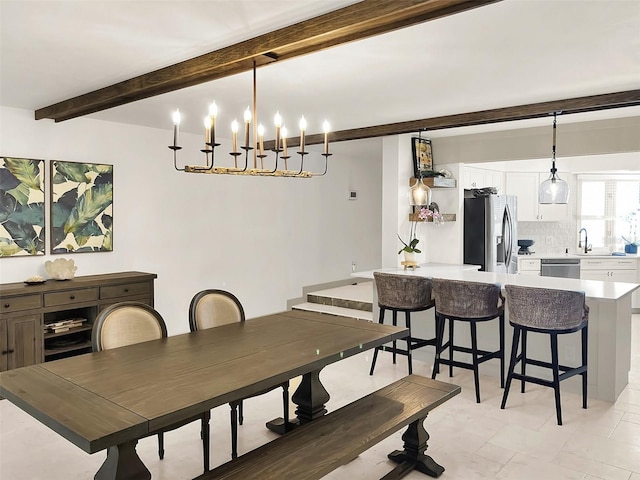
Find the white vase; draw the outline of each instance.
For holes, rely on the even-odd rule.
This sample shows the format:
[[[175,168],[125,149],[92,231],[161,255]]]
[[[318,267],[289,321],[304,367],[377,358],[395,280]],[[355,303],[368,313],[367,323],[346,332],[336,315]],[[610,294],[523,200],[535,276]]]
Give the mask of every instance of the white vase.
[[[404,260],[407,262],[410,262],[417,263],[417,255],[415,252],[411,252],[403,251],[404,256]]]

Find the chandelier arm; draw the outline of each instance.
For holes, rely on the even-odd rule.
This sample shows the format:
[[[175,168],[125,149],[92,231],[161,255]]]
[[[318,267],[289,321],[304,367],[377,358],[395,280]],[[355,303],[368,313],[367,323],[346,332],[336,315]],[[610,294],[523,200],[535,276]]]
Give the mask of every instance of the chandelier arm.
[[[176,171],[183,171],[185,170],[183,166],[183,168],[178,168],[177,165],[177,151],[181,149],[182,149],[182,147],[174,145],[173,146],[169,146],[169,148],[173,151],[174,163],[174,167]]]
[[[321,173],[317,173],[313,172],[312,171],[311,176],[315,177],[318,176],[322,176],[326,175],[328,167],[328,157],[332,155],[331,153],[323,153],[322,156],[324,156],[325,160],[325,167],[323,172]]]

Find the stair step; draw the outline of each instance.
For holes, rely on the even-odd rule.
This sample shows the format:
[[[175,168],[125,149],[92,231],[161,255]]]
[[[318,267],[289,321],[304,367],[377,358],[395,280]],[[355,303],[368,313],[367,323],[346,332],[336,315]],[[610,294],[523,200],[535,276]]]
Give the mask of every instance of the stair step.
[[[291,307],[295,310],[301,310],[325,313],[340,316],[361,319],[371,321],[372,319],[372,313],[368,311],[341,307],[333,305],[306,302]]]
[[[307,293],[307,302],[344,308],[346,309],[357,310],[368,312],[372,312],[372,306],[373,286],[371,281],[361,283],[311,292]]]

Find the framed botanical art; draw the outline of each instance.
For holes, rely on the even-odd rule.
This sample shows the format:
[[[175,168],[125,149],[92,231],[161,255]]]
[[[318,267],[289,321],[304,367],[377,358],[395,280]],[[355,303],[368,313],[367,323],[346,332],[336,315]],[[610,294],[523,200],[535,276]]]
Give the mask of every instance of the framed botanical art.
[[[0,157],[0,257],[14,257],[44,255],[45,249],[45,207],[44,176],[44,160],[7,157]]]
[[[433,157],[431,140],[417,137],[413,137],[411,140],[412,144],[413,161],[414,171],[414,177],[417,178],[429,176],[432,176],[433,172]]]
[[[113,165],[57,161],[52,161],[50,174],[51,186],[51,254],[113,251]]]

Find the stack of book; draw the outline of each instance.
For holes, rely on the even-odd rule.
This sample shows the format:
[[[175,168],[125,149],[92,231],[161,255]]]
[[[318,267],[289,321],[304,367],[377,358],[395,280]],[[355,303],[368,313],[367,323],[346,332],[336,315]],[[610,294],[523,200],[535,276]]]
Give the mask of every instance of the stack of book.
[[[73,328],[80,327],[87,321],[87,319],[81,318],[74,318],[45,324],[45,332],[50,333],[57,333],[64,332],[68,331]]]

